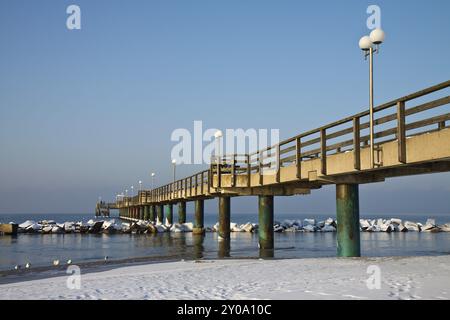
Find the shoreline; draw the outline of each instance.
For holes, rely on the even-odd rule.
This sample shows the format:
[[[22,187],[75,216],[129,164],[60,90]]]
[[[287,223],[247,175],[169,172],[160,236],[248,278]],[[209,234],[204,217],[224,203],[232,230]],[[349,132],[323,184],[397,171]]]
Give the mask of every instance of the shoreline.
[[[438,256],[337,258],[273,259],[266,260],[256,259],[244,259],[201,260],[125,265],[110,269],[81,273],[81,289],[69,290],[66,285],[68,275],[10,283],[0,285],[0,299],[163,299],[391,299],[450,299],[450,255]],[[366,281],[371,276],[368,272],[368,266],[378,266],[381,277],[381,289],[368,289]]]

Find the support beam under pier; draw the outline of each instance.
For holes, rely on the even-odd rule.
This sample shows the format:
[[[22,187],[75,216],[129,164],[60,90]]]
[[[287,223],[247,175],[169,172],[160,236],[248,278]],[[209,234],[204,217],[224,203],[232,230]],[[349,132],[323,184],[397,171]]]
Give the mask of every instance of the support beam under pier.
[[[195,200],[195,207],[194,224],[193,233],[196,234],[200,234],[204,233],[204,200],[200,199],[196,199],[198,200]]]
[[[156,206],[154,205],[150,205],[149,212],[149,220],[153,222],[157,221],[156,220]]]
[[[149,220],[149,206],[144,206],[144,215],[143,219],[147,221]]]
[[[360,236],[359,213],[359,188],[358,184],[338,184],[336,185],[337,233],[337,257],[360,257]]]
[[[258,231],[259,239],[260,257],[269,257],[273,256],[274,242],[274,233],[273,229],[274,219],[274,196],[270,195],[258,195],[259,205],[258,215],[259,217],[259,224]]]
[[[178,204],[178,222],[181,224],[186,223],[186,202],[184,201],[180,201]]]
[[[222,239],[229,239],[230,237],[230,197],[228,196],[220,196],[219,198],[218,196],[219,208],[219,228],[218,232],[219,240]]]
[[[173,222],[173,204],[171,203],[167,204],[166,203],[165,209],[165,213],[167,220],[168,224],[172,224]]]
[[[164,209],[162,204],[158,204],[157,206],[156,204],[157,219],[157,223],[158,221],[162,224],[164,224],[164,211],[163,211]]]

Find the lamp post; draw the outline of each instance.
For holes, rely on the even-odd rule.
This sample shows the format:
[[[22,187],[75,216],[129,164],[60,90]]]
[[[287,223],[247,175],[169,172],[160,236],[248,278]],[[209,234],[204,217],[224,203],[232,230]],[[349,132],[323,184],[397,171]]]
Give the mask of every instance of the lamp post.
[[[133,195],[134,190],[134,186],[129,187],[131,188],[131,195]]]
[[[220,139],[223,135],[222,131],[221,130],[217,130],[214,135],[214,136],[216,140],[216,148],[215,152],[217,164],[219,166],[221,161],[220,160]]]
[[[363,36],[359,41],[359,45],[360,49],[364,51],[364,55],[365,59],[369,56],[369,89],[370,119],[369,121],[370,125],[370,162],[371,168],[375,168],[374,149],[374,122],[373,111],[374,105],[373,82],[373,53],[379,53],[379,45],[384,41],[385,35],[384,31],[380,28],[376,28],[371,32],[369,36]]]
[[[154,187],[154,180],[155,174],[153,171],[151,174],[151,188],[153,191]]]
[[[176,164],[177,162],[174,158],[171,162],[173,166],[173,182],[175,182],[176,178]]]
[[[139,185],[139,191],[142,191],[142,181],[140,180],[138,181]]]
[[[220,173],[219,175],[220,169],[221,160],[220,149],[220,139],[223,135],[222,131],[221,130],[217,130],[214,135],[214,136],[216,140],[216,147],[215,151],[217,172],[217,185],[219,188],[220,184]]]

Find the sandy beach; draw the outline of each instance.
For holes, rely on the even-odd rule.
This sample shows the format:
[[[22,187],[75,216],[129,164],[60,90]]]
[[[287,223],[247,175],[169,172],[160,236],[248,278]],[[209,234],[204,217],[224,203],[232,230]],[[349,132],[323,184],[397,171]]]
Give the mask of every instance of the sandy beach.
[[[62,276],[0,285],[0,299],[450,299],[450,256],[434,256],[428,257],[385,258],[326,258],[267,260],[215,260],[183,261],[119,267],[114,269],[83,274],[81,269],[81,289],[68,289],[67,282],[68,276]],[[374,265],[380,271],[380,289],[368,289],[367,280],[374,274],[368,273]]]

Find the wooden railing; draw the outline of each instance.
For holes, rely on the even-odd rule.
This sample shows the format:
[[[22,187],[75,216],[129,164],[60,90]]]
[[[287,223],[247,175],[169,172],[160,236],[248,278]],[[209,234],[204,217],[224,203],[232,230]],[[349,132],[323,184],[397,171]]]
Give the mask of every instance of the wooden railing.
[[[343,152],[353,152],[355,170],[361,170],[361,158],[360,154],[361,146],[368,146],[370,141],[369,126],[369,109],[362,112],[318,128],[305,132],[253,153],[225,155],[219,158],[213,157],[209,170],[205,170],[190,176],[149,191],[141,191],[138,196],[122,200],[121,204],[129,203],[133,204],[168,201],[179,198],[208,194],[217,187],[221,187],[221,175],[231,175],[231,187],[235,186],[238,176],[247,175],[248,186],[250,186],[250,175],[259,173],[259,183],[262,184],[262,178],[266,171],[276,175],[276,182],[280,182],[280,171],[282,167],[295,165],[297,176],[300,180],[302,162],[312,159],[320,159],[322,175],[327,175],[327,156]],[[450,119],[450,112],[441,111],[431,115],[425,114],[450,103],[449,89],[450,85],[450,80],[378,106],[374,108],[374,146],[390,141],[398,140],[398,161],[406,164],[406,138],[410,136],[443,129]],[[443,93],[442,97],[433,97],[431,101],[423,101],[407,109],[406,105],[409,101]],[[211,183],[216,175],[216,184]]]

